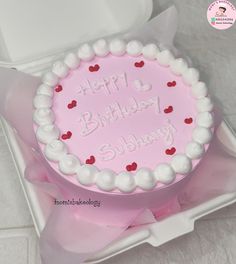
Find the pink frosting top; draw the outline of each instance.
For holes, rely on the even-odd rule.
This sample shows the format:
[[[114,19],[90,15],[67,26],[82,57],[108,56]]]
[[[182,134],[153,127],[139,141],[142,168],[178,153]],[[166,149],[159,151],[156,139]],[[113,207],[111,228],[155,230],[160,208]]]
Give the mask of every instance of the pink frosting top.
[[[100,169],[108,168],[118,173],[127,169],[127,165],[137,164],[137,169],[143,167],[154,169],[158,163],[169,162],[176,152],[183,153],[187,144],[191,139],[196,117],[196,100],[192,97],[190,87],[184,83],[181,77],[173,75],[167,67],[163,67],[154,61],[147,61],[141,56],[134,58],[127,55],[121,57],[109,56],[102,58],[97,57],[91,62],[82,62],[77,70],[70,72],[66,78],[60,81],[63,90],[54,93],[53,109],[56,117],[56,123],[61,133],[61,138],[66,144],[70,153],[75,154],[82,163],[90,163],[95,165]]]

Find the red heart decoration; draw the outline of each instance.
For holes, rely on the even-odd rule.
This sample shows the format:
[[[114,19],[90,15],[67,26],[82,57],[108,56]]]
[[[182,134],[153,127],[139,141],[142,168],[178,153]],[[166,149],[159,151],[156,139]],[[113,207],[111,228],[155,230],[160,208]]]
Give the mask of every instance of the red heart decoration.
[[[61,92],[63,89],[64,88],[60,85],[57,85],[55,88],[56,93],[57,92]]]
[[[193,121],[194,120],[190,117],[191,118],[185,118],[184,122],[187,124],[191,124]]]
[[[171,81],[173,82],[167,82],[167,86],[169,87],[173,87],[176,86],[176,81]]]
[[[89,69],[90,72],[95,72],[99,70],[100,68],[101,67],[97,64],[93,65],[95,66],[90,66]]]
[[[72,132],[71,131],[67,131],[67,132],[68,133],[62,134],[61,138],[64,140],[70,139],[72,135]]]
[[[75,106],[76,108],[77,102],[76,100],[72,100],[71,103],[70,103],[66,106],[70,109],[74,108]]]
[[[91,165],[95,163],[95,158],[92,154],[89,159],[86,159],[86,164],[90,164]]]
[[[134,162],[133,163],[126,166],[126,170],[129,171],[135,171],[137,168],[137,164],[138,163]]]
[[[144,61],[139,61],[141,62],[135,62],[134,66],[135,64],[135,68],[136,67],[140,68],[144,66]]]
[[[167,113],[165,114],[170,113],[173,111],[173,107],[172,106],[168,106],[168,107],[164,109],[164,113]]]
[[[168,155],[173,155],[176,151],[177,150],[173,147],[169,149],[164,150],[166,151],[164,152]]]

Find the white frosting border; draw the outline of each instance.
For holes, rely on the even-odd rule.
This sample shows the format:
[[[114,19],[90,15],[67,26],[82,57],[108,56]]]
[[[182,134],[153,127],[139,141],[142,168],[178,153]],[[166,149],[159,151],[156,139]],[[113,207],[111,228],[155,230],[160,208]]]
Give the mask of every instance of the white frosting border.
[[[123,193],[130,193],[139,188],[145,191],[152,190],[159,182],[167,186],[176,180],[176,174],[186,175],[192,171],[192,160],[201,158],[204,153],[205,145],[209,144],[212,137],[213,117],[213,104],[208,95],[208,91],[205,83],[199,81],[199,72],[194,68],[189,68],[186,62],[181,58],[175,59],[172,53],[168,50],[160,51],[158,47],[152,43],[144,46],[141,42],[134,40],[127,43],[120,39],[114,39],[109,42],[101,38],[91,45],[85,44],[80,46],[77,53],[70,53],[65,56],[64,61],[54,63],[51,70],[42,77],[42,82],[38,88],[34,100],[35,113],[34,114],[34,122],[37,127],[36,136],[41,143],[45,145],[44,154],[49,161],[57,162],[59,171],[65,175],[75,175],[77,180],[81,185],[88,186],[96,185],[101,190],[107,192],[118,190]],[[80,60],[88,61],[93,59],[94,56],[103,57],[110,53],[115,56],[121,56],[126,53],[132,56],[136,56],[143,55],[146,60],[155,60],[161,65],[165,67],[170,67],[171,72],[176,75],[182,76],[184,82],[191,87],[193,97],[196,99],[196,105],[198,113],[196,124],[191,142],[187,144],[185,153],[176,153],[172,158],[171,162],[159,164],[153,171],[146,168],[141,168],[136,171],[134,175],[126,171],[121,172],[117,174],[110,170],[99,170],[95,165],[81,164],[78,158],[69,153],[64,142],[60,140],[60,134],[54,122],[54,113],[52,108],[54,89],[61,79],[65,78],[70,70],[72,71],[78,68]],[[47,112],[50,108],[52,117],[46,114],[39,115],[39,109],[45,109],[42,113]]]

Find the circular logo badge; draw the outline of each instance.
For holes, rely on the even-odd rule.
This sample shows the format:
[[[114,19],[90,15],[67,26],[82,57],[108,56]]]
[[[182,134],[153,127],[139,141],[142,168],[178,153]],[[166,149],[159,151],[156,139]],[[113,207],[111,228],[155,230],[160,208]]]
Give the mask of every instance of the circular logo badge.
[[[226,0],[218,0],[220,1],[215,1],[210,4],[207,11],[207,19],[211,26],[217,29],[222,30],[230,28],[234,23],[236,19],[236,9],[234,5],[230,2]]]

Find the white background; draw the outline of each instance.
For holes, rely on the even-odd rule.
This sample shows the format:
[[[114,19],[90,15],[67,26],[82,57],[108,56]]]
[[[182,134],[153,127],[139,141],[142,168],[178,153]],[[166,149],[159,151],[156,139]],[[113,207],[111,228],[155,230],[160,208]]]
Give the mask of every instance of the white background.
[[[222,107],[224,114],[236,130],[236,25],[225,31],[220,31],[213,28],[208,24],[206,17],[206,11],[208,6],[211,1],[203,0],[176,0],[172,1],[164,0],[154,0],[154,11],[159,12],[171,3],[175,3],[179,12],[180,18],[179,28],[176,38],[176,44],[178,48],[192,58],[194,66],[200,69],[201,74],[208,84],[212,94]],[[104,264],[112,263],[113,264],[131,263],[180,264],[232,264],[236,263],[236,205],[232,205],[207,217],[197,222],[195,230],[193,233],[186,235],[158,248],[153,248],[148,245],[142,245],[127,252],[104,262]],[[8,148],[4,138],[2,130],[0,128],[0,264],[39,264],[37,240],[33,225]],[[236,7],[236,0],[231,1]]]

